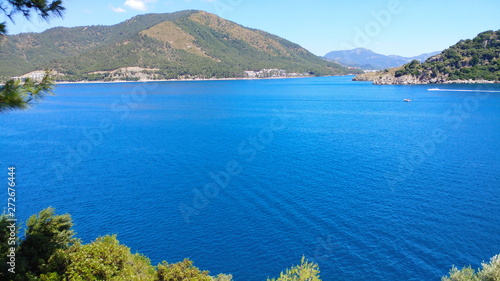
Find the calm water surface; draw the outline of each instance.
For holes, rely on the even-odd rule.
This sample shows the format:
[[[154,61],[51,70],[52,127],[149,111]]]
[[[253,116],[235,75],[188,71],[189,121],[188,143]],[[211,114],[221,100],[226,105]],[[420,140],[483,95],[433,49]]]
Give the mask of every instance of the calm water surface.
[[[269,80],[58,85],[55,97],[50,97],[31,110],[0,115],[0,168],[6,172],[9,165],[17,166],[18,217],[22,220],[48,206],[56,207],[58,213],[71,213],[78,236],[88,243],[99,236],[116,233],[121,242],[150,257],[155,264],[164,260],[175,262],[189,257],[200,267],[213,273],[232,273],[236,280],[263,280],[300,261],[302,256],[319,263],[324,280],[438,280],[454,264],[479,266],[480,262],[500,253],[500,91],[500,85],[443,85],[438,88],[462,91],[427,91],[434,86],[374,86],[369,83],[349,81],[352,77]]]

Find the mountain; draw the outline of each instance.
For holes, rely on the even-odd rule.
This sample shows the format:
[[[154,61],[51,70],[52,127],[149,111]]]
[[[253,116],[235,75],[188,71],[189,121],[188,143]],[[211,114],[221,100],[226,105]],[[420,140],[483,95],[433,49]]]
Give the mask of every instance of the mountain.
[[[500,83],[500,30],[482,32],[472,39],[462,40],[439,54],[431,57],[422,63],[416,60],[397,68],[374,73],[366,73],[355,77],[354,80],[359,81],[372,81],[376,84],[419,84],[442,83],[484,83],[489,82]]]
[[[0,47],[0,76],[4,79],[47,68],[55,70],[58,74],[57,79],[63,81],[128,79],[126,80],[153,79],[212,78],[243,77],[248,76],[256,77],[282,75],[294,76],[313,75],[340,75],[354,72],[336,63],[327,62],[294,43],[263,31],[244,27],[235,23],[203,11],[190,10],[167,14],[150,14],[138,16],[113,26],[92,26],[68,28],[53,28],[41,33],[30,33],[8,36]]]
[[[328,60],[337,62],[343,65],[351,67],[358,67],[367,70],[380,70],[400,66],[413,60],[418,60],[422,62],[428,58],[439,53],[439,52],[428,53],[413,57],[405,57],[394,55],[388,56],[376,53],[370,50],[363,48],[358,48],[350,50],[332,51],[323,57]]]

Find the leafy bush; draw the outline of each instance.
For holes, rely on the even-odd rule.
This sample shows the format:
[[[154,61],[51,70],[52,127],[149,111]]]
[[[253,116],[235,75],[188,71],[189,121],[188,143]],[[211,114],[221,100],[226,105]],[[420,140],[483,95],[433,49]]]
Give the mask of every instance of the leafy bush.
[[[315,263],[308,262],[304,257],[301,258],[301,264],[288,269],[284,272],[281,272],[279,277],[276,279],[267,279],[267,281],[321,281],[319,273],[319,266]]]
[[[500,281],[500,255],[497,255],[490,259],[490,263],[482,263],[482,269],[478,269],[477,272],[469,266],[465,267],[460,270],[453,266],[448,275],[450,276],[442,277],[441,281]]]
[[[55,208],[48,208],[41,211],[36,215],[32,215],[28,220],[26,224],[25,237],[21,242],[19,247],[20,265],[20,272],[31,273],[36,274],[40,273],[40,268],[46,264],[51,256],[58,250],[67,248],[77,240],[73,238],[75,233],[72,229],[73,223],[70,214],[60,215],[55,215]]]
[[[210,273],[207,271],[201,271],[193,265],[193,261],[186,259],[182,260],[184,261],[178,263],[170,264],[164,261],[163,263],[158,265],[157,270],[157,275],[158,281],[176,281],[181,280],[204,281],[212,281],[212,278],[208,274]]]
[[[102,280],[125,281],[232,281],[232,275],[220,274],[216,276],[210,276],[208,271],[204,271],[194,266],[193,261],[186,259],[180,262],[170,264],[165,261],[156,267],[152,266],[148,258],[138,253],[132,254],[129,248],[118,241],[116,235],[109,235],[99,238],[88,244],[83,244],[73,237],[72,222],[70,214],[56,215],[54,208],[48,208],[29,218],[24,238],[17,241],[19,248],[20,267],[15,276],[9,276],[7,272],[0,272],[0,280],[30,281],[34,280],[49,281],[84,281]],[[453,266],[448,276],[442,277],[442,281],[500,281],[500,255],[495,255],[489,263],[482,263],[482,269],[476,271],[470,267],[465,267],[460,270]],[[321,281],[319,266],[315,263],[307,261],[304,256],[299,264],[281,272],[279,277],[266,281]],[[7,216],[3,214],[0,218],[0,262],[5,264],[5,260],[9,235],[6,231],[7,227]]]
[[[151,281],[155,280],[154,269],[151,265],[149,259],[142,255],[138,254],[132,254],[129,248],[120,244],[115,235],[111,236],[108,235],[100,238],[89,244],[84,245],[78,242],[65,250],[60,250],[52,256],[47,265],[42,268],[47,272],[41,275],[41,279],[52,280],[72,280],[79,281],[108,280],[128,280],[133,281],[138,280]]]

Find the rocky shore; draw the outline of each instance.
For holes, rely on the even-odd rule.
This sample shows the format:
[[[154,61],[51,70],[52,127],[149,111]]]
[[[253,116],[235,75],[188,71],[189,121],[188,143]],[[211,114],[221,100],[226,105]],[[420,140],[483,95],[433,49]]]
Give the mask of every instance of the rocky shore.
[[[433,78],[424,78],[418,77],[411,75],[407,75],[396,77],[392,72],[381,72],[367,73],[358,75],[351,80],[356,81],[372,81],[374,85],[407,85],[430,84],[481,84],[486,83],[490,84],[495,83],[500,83],[500,81],[493,81],[481,79],[475,80],[471,79],[465,80],[447,80],[447,76],[440,76]]]

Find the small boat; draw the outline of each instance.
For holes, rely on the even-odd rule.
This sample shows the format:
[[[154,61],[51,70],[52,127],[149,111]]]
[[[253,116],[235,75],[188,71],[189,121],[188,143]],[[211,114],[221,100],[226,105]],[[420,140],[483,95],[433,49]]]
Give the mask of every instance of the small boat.
[[[441,89],[437,88],[429,88],[428,91],[438,91]]]
[[[404,102],[411,102],[411,99],[404,99]]]

